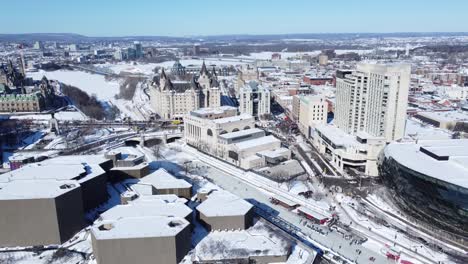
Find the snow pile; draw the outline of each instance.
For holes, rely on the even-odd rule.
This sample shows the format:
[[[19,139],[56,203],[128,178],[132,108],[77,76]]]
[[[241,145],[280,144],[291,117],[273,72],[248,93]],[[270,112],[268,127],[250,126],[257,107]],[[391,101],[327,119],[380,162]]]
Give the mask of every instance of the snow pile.
[[[234,231],[212,232],[205,237],[195,248],[196,258],[206,261],[208,260],[239,259],[244,259],[249,257],[270,256],[288,256],[291,248],[291,243],[283,237],[259,220],[255,225],[247,230],[241,231]]]

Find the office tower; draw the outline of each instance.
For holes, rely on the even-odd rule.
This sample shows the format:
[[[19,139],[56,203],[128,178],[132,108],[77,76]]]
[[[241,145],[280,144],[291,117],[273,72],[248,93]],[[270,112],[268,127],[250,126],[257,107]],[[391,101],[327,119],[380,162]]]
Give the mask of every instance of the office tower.
[[[134,42],[135,56],[137,58],[141,58],[143,56],[143,52],[142,45],[140,42],[136,41]]]
[[[270,90],[254,81],[250,81],[250,82],[240,89],[239,109],[240,113],[246,113],[258,118],[266,114],[270,114]]]
[[[33,48],[37,50],[43,50],[44,48],[44,46],[42,42],[40,41],[36,41],[34,44]]]

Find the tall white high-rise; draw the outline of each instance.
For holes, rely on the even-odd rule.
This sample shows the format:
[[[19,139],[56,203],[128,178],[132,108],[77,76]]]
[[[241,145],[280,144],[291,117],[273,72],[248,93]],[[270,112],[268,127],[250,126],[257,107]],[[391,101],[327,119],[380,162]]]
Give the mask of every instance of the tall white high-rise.
[[[261,117],[266,114],[270,114],[270,90],[254,81],[250,81],[249,83],[240,89],[239,96],[239,109],[240,113],[246,113],[251,115],[257,118]]]
[[[336,78],[336,101],[335,124],[344,131],[350,134],[354,134],[361,131],[365,132],[375,137],[383,137],[388,142],[402,138],[404,135],[410,78],[411,69],[410,65],[359,63],[355,71],[338,71]]]

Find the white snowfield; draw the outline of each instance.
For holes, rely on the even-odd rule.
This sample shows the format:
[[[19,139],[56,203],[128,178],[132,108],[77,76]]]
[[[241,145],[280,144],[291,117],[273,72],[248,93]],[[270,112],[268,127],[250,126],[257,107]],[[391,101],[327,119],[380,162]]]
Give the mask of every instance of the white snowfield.
[[[70,120],[68,121],[76,120],[81,121],[86,120],[89,118],[81,112],[77,111],[61,111],[54,114],[55,118],[59,120]],[[24,115],[11,115],[10,118],[13,119],[18,119],[22,120],[26,119],[31,120],[29,119],[40,121],[47,121],[51,119],[51,114],[26,114]]]
[[[86,92],[87,94],[96,96],[98,100],[114,105],[120,110],[122,117],[129,117],[134,120],[144,120],[153,113],[153,111],[150,106],[148,97],[144,92],[140,82],[138,85],[132,100],[115,99],[115,96],[119,94],[120,84],[118,81],[107,81],[103,75],[94,74],[86,72],[80,71],[61,70],[57,71],[49,72],[41,70],[37,72],[28,73],[28,77],[31,77],[35,79],[40,79],[45,75],[48,79],[57,80],[65,84],[74,86]],[[61,112],[56,115],[59,120],[84,120],[87,118],[83,114],[74,112]],[[28,115],[28,116],[18,118],[33,119],[43,119],[48,120],[50,117],[40,115],[38,116]]]
[[[58,81],[69,85],[76,86],[90,95],[95,94],[97,98],[101,100],[106,101],[113,99],[115,95],[119,93],[119,83],[114,81],[106,81],[104,75],[93,74],[81,71],[60,70],[56,71],[45,71],[41,70],[37,72],[29,72],[27,77],[31,77],[34,79],[41,79],[44,75],[49,79]]]

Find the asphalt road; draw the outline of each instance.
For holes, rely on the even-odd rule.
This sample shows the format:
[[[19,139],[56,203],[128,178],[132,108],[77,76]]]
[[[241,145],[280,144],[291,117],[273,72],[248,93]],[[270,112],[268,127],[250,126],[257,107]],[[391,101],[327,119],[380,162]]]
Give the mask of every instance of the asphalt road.
[[[206,162],[198,160],[194,160],[193,165],[203,166],[207,167],[207,173],[205,176],[213,181],[217,185],[245,199],[253,199],[268,206],[277,212],[278,216],[282,218],[298,228],[305,234],[314,240],[338,253],[352,261],[356,261],[356,263],[395,263],[387,258],[382,254],[369,249],[361,245],[351,243],[351,238],[347,238],[335,231],[330,232],[327,227],[322,227],[315,225],[316,228],[322,229],[325,235],[321,234],[306,226],[309,225],[313,226],[313,223],[280,206],[274,205],[269,202],[270,194],[264,191],[260,190],[245,182],[240,180],[234,176],[207,164]],[[368,259],[373,256],[376,260],[372,262]]]

